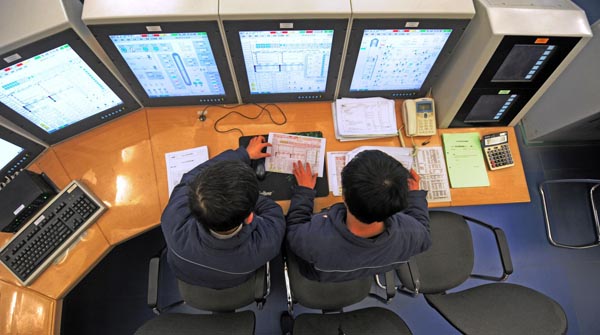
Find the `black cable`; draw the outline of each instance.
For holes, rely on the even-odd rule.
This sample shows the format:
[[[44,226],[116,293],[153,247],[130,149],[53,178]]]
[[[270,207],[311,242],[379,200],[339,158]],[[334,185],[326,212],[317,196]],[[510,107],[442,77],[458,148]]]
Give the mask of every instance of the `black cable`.
[[[251,120],[256,120],[265,112],[267,113],[272,123],[279,126],[283,125],[287,123],[287,118],[283,110],[276,104],[269,103],[263,106],[256,103],[251,104],[260,108],[260,112],[254,117],[245,115],[237,111],[232,111],[217,119],[214,124],[214,130],[219,133],[225,133],[233,131],[238,131],[243,137],[244,135],[242,130],[238,128],[233,128],[225,130],[219,130],[217,126],[220,121],[226,118],[232,114],[236,114],[244,118]],[[269,109],[267,109],[271,106],[275,107],[281,114],[283,118],[282,122],[275,121]],[[204,115],[208,108],[212,107],[216,107],[226,109],[233,109],[238,108],[245,105],[240,103],[240,105],[230,106],[231,107],[216,105],[206,106],[200,115]]]

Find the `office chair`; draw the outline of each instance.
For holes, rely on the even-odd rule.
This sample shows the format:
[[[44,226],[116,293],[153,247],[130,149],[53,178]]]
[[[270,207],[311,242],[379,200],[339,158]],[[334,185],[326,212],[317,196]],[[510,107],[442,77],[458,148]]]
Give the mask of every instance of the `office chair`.
[[[596,179],[559,179],[544,181],[539,185],[539,189],[541,196],[546,227],[547,237],[551,244],[558,247],[573,249],[582,249],[594,247],[600,245],[600,222],[598,214],[597,204],[599,198],[594,196],[600,184],[600,180]],[[560,214],[568,214],[562,218],[561,224],[579,224],[588,222],[593,219],[594,240],[586,243],[574,244],[558,242],[553,236],[551,228],[551,217],[555,217]],[[577,203],[583,208],[565,208],[564,203],[567,198],[569,203]],[[571,187],[577,187],[579,192],[566,192]],[[585,197],[587,192],[587,199],[578,199]],[[554,193],[550,191],[556,189]]]
[[[155,335],[174,334],[178,335],[199,334],[254,334],[255,324],[255,314],[251,311],[236,312],[235,310],[255,302],[260,310],[261,309],[270,291],[270,280],[269,263],[257,270],[249,280],[236,287],[224,289],[213,289],[189,284],[177,279],[178,288],[183,300],[171,304],[162,308],[158,306],[158,293],[161,264],[166,253],[165,248],[159,256],[153,257],[149,262],[148,299],[147,303],[158,316],[145,323],[136,331],[135,335]],[[198,309],[214,312],[212,314],[198,314],[164,313],[176,306],[184,303]]]
[[[447,292],[463,283],[470,277],[498,281],[504,281],[513,271],[512,263],[505,235],[502,230],[475,219],[444,211],[431,211],[430,216],[430,223],[433,246],[423,253],[415,256],[407,263],[400,266],[397,272],[404,289],[414,294],[423,293],[426,301],[457,329],[464,334],[484,334],[488,335],[499,334],[565,334],[567,329],[567,317],[560,305],[550,298],[532,289],[519,285],[508,283],[489,283],[455,292]],[[470,227],[467,221],[472,222],[488,229],[494,234],[504,273],[499,277],[477,274],[472,274],[474,263],[474,250]]]
[[[288,313],[287,318],[293,318],[293,304],[298,303],[309,308],[322,310],[323,314],[307,313],[297,316],[293,322],[293,335],[330,334],[334,335],[345,334],[396,334],[401,335],[412,333],[404,321],[393,312],[384,308],[372,307],[344,313],[343,308],[361,301],[368,296],[370,292],[372,279],[367,277],[345,282],[333,283],[327,283],[309,280],[302,275],[295,255],[288,250],[284,256],[284,271],[288,304]],[[387,286],[391,285],[386,281]]]

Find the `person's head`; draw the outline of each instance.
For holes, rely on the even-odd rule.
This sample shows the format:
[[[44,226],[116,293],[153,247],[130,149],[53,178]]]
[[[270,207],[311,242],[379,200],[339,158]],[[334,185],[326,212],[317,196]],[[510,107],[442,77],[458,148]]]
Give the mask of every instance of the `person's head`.
[[[397,160],[383,152],[378,150],[367,150],[359,153],[343,168],[341,174],[344,202],[352,215],[362,222],[367,224],[384,220],[407,207],[409,171]]]
[[[258,182],[253,169],[241,161],[220,161],[204,169],[190,185],[189,200],[189,205],[192,212],[201,224],[216,232],[226,232],[240,225],[253,211],[258,198]]]

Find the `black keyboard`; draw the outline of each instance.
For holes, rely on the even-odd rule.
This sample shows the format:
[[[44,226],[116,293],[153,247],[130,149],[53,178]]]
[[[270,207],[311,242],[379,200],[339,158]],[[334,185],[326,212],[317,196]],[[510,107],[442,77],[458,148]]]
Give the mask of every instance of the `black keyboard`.
[[[76,240],[78,236],[106,210],[105,205],[79,182],[73,181],[26,223],[0,251],[0,260],[24,285],[28,285],[48,267],[56,257],[60,255]]]

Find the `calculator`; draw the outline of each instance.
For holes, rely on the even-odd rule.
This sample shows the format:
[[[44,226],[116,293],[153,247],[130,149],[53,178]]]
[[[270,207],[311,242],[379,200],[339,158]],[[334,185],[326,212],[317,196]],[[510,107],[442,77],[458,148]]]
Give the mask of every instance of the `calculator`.
[[[508,142],[508,132],[500,132],[498,133],[484,135],[481,142],[484,153],[490,170],[497,170],[503,168],[514,166],[514,163]]]

